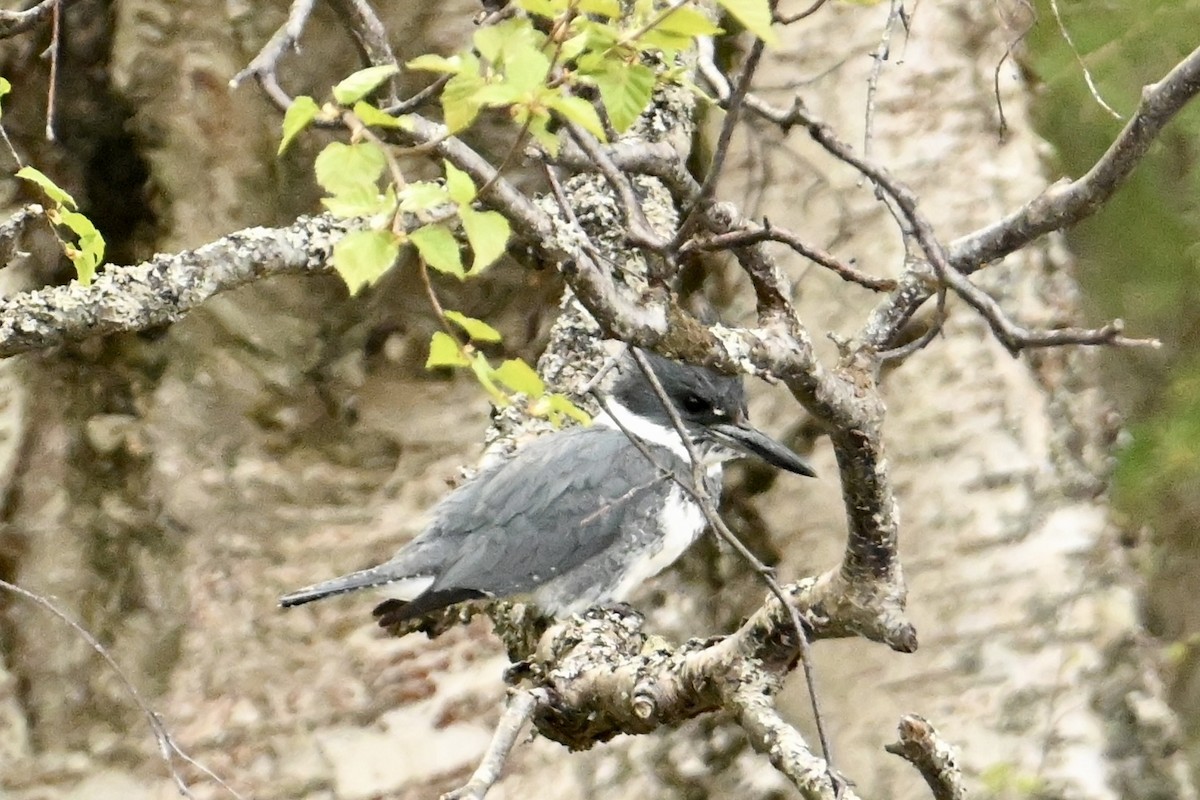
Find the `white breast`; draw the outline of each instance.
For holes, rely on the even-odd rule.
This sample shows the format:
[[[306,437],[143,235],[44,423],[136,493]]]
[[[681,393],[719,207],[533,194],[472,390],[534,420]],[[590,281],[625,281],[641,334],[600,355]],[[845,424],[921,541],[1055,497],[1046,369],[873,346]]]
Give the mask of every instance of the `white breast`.
[[[703,531],[705,526],[705,518],[699,505],[678,486],[673,484],[658,520],[663,536],[660,550],[646,552],[634,560],[618,584],[612,596],[615,601],[623,602],[644,582],[675,562]]]

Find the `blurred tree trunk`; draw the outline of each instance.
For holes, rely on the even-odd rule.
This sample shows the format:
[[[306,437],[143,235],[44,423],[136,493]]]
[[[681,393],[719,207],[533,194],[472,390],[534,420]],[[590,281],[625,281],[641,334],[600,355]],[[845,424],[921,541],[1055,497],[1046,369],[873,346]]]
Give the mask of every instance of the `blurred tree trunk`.
[[[382,559],[420,527],[421,514],[476,455],[487,419],[482,395],[470,384],[437,380],[420,369],[431,323],[405,265],[365,296],[350,300],[337,280],[273,280],[223,297],[168,331],[94,341],[0,363],[0,475],[6,480],[0,566],[4,578],[55,596],[109,646],[184,748],[250,797],[431,797],[462,782],[481,753],[497,715],[504,659],[479,622],[435,641],[382,639],[370,625],[369,600],[349,598],[286,614],[274,608],[281,591]],[[922,649],[905,657],[859,641],[818,644],[818,678],[839,765],[865,796],[928,797],[915,772],[882,751],[902,711],[925,714],[958,746],[971,779],[999,796],[1190,797],[1174,756],[1175,728],[1138,629],[1135,585],[1105,503],[1108,455],[1116,424],[1084,352],[1056,350],[1011,360],[971,311],[952,306],[946,335],[888,377],[889,441],[905,523],[902,547]],[[282,21],[287,3],[151,0],[87,1],[68,14],[68,55],[58,102],[62,145],[40,142],[44,108],[38,38],[5,44],[3,72],[19,90],[3,119],[24,152],[73,191],[90,214],[120,202],[131,213],[113,216],[124,261],[204,242],[242,226],[285,222],[315,204],[308,173],[314,142],[276,161],[278,116],[250,85],[232,93],[226,85]],[[1047,181],[1025,116],[1026,91],[1008,67],[1000,75],[1009,135],[1000,141],[992,71],[1015,36],[990,6],[961,2],[920,5],[908,39],[898,32],[882,74],[871,151],[914,188],[947,242],[1031,198]],[[36,609],[6,598],[0,690],[0,785],[15,797],[166,797],[173,791],[144,724],[112,676],[79,638]],[[522,746],[493,796],[613,797],[793,796],[772,767],[715,717],[575,755],[543,740]],[[903,256],[892,220],[852,172],[823,158],[805,141],[761,131],[740,141],[723,193],[878,273],[899,269]],[[795,89],[846,137],[861,142],[867,80],[886,9],[834,4],[790,30],[758,82],[782,105]],[[743,523],[759,524],[755,543],[792,579],[835,562],[845,532],[832,458],[820,442],[816,457],[823,480],[802,485],[742,471],[732,481]],[[706,542],[645,594],[657,628],[679,637],[725,631],[765,593],[728,556]],[[1053,239],[990,270],[986,287],[1025,322],[1046,325],[1075,318],[1078,309],[1067,256]],[[463,294],[459,306],[500,326],[511,346],[533,353],[559,291],[554,277],[507,267]],[[470,31],[471,3],[380,3],[402,57],[454,50]],[[355,67],[352,44],[322,10],[287,65],[290,91],[316,93]],[[873,298],[793,261],[810,329],[852,334]],[[751,413],[764,428],[803,436],[796,405],[757,386]],[[730,284],[712,294],[734,316],[747,313],[748,291]],[[4,291],[63,277],[26,269],[4,274]],[[791,719],[808,717],[799,679],[788,692]]]

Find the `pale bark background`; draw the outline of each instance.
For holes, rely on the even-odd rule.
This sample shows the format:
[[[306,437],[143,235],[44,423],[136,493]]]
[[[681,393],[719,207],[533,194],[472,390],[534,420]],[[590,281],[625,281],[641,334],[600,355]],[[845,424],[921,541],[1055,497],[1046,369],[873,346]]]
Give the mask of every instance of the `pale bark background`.
[[[274,604],[281,591],[382,559],[419,528],[422,513],[478,454],[488,409],[473,383],[434,379],[420,368],[432,323],[404,266],[370,293],[350,300],[336,280],[275,280],[227,295],[170,330],[85,343],[0,363],[0,476],[5,480],[0,575],[58,598],[110,647],[186,749],[252,798],[429,798],[460,783],[475,764],[496,718],[504,659],[482,623],[431,641],[382,639],[371,626],[369,598],[346,598],[284,614]],[[840,767],[867,797],[927,798],[916,772],[882,750],[903,711],[927,715],[958,746],[975,789],[994,796],[1189,797],[1168,712],[1137,619],[1137,586],[1103,496],[1116,420],[1085,353],[1059,350],[1012,360],[970,311],[954,307],[946,334],[887,378],[888,442],[904,520],[901,544],[921,650],[907,657],[861,642],[820,642],[817,673]],[[38,143],[44,100],[36,40],[5,44],[3,72],[19,89],[3,118],[26,154],[87,202],[130,217],[118,261],[199,244],[248,224],[279,224],[312,207],[315,195],[306,171],[316,140],[276,161],[278,117],[251,85],[231,93],[226,85],[282,20],[286,2],[119,0],[78,6],[60,104],[63,145]],[[998,142],[992,70],[1015,35],[990,3],[920,3],[908,39],[898,34],[881,78],[873,152],[916,190],[944,241],[978,227],[1033,196],[1047,181],[1025,113],[1029,95],[1012,68],[1001,72],[1010,137]],[[5,598],[0,684],[0,794],[17,798],[133,798],[174,796],[143,721],[86,645],[37,609]],[[791,797],[794,793],[734,730],[714,717],[574,755],[544,740],[521,746],[493,797]],[[785,142],[765,131],[741,137],[723,193],[876,272],[895,274],[903,257],[893,223],[853,172],[826,159],[796,133]],[[834,4],[789,31],[758,80],[782,104],[794,88],[848,139],[861,141],[867,77],[887,8]],[[766,523],[754,544],[790,579],[830,567],[845,532],[833,458],[818,441],[816,482],[741,472],[733,478],[746,520]],[[731,558],[707,542],[644,593],[658,629],[677,637],[724,632],[765,594]],[[1052,240],[987,271],[986,287],[1030,325],[1073,319],[1078,309],[1068,255]],[[508,266],[455,298],[455,306],[496,323],[513,348],[531,354],[557,297],[555,277]],[[456,50],[469,32],[472,3],[381,3],[401,56]],[[790,263],[809,329],[851,335],[873,298],[802,263]],[[315,93],[353,68],[353,50],[330,16],[321,13],[285,69],[292,91]],[[763,428],[802,439],[804,418],[791,400],[757,385],[751,413]],[[5,292],[53,278],[45,269],[3,272]],[[750,300],[731,274],[716,296],[738,314]],[[789,718],[807,724],[807,704],[798,678],[786,690]]]

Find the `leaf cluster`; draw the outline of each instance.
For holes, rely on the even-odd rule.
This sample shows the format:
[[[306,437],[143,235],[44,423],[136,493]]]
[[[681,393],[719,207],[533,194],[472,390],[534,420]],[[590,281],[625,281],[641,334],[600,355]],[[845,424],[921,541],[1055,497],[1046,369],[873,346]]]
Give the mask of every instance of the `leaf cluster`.
[[[78,211],[78,205],[72,196],[41,171],[31,166],[23,166],[16,172],[16,176],[37,186],[50,203],[45,215],[52,224],[65,254],[75,267],[79,282],[84,285],[90,284],[99,265],[103,263],[106,244],[104,237],[89,218]],[[11,83],[0,77],[0,99],[11,92]],[[70,234],[66,239],[63,234],[64,230]]]
[[[558,122],[570,122],[602,141],[628,130],[648,106],[657,85],[680,79],[681,72],[668,67],[698,38],[722,32],[694,0],[681,0],[666,6],[651,0],[516,0],[522,13],[476,30],[469,48],[453,56],[422,55],[407,63],[407,69],[445,75],[439,99],[448,136],[470,127],[485,109],[503,110],[519,128],[518,144],[527,135],[550,155],[559,152]],[[374,105],[369,97],[401,71],[397,65],[377,65],[355,72],[331,88],[332,99],[323,105],[307,95],[294,99],[283,119],[280,154],[313,123],[345,126],[350,141],[329,143],[314,160],[315,178],[327,194],[321,202],[335,216],[361,219],[365,224],[336,243],[331,263],[353,293],[371,285],[395,264],[404,248],[411,247],[425,269],[464,280],[481,274],[504,254],[512,234],[508,220],[501,213],[481,207],[480,189],[469,175],[445,160],[442,180],[407,181],[390,136],[412,130],[412,121]],[[441,307],[430,285],[431,301],[445,328],[432,337],[427,368],[453,367],[469,369],[497,405],[511,402],[511,394],[525,395],[531,413],[559,422],[568,417],[586,421],[588,416],[560,395],[549,394],[534,370],[522,361],[508,360],[495,367],[473,343],[498,344],[501,335],[487,323]],[[767,0],[720,0],[719,4],[746,29],[770,40],[771,13]],[[469,267],[463,256],[464,245],[471,252]],[[586,98],[598,94],[599,107]]]

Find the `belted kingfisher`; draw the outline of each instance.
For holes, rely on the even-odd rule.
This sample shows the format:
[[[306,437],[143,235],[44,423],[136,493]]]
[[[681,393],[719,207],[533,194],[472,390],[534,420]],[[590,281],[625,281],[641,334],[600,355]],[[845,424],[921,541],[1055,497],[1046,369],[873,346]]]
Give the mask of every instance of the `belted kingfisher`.
[[[692,486],[693,473],[686,449],[657,392],[630,357],[625,358],[597,424],[544,435],[519,450],[511,459],[487,468],[444,498],[434,509],[430,525],[388,562],[284,595],[279,604],[289,607],[360,589],[378,587],[391,597],[374,610],[384,628],[470,599],[529,599],[544,612],[557,616],[581,612],[594,605],[624,602],[636,587],[674,562],[706,527],[700,504],[676,482]],[[713,497],[719,497],[722,462],[745,455],[756,456],[775,466],[809,477],[815,474],[805,459],[748,424],[742,379],[645,353],[645,358],[677,411],[705,467],[705,483]],[[625,431],[642,440],[642,449],[633,444]]]

